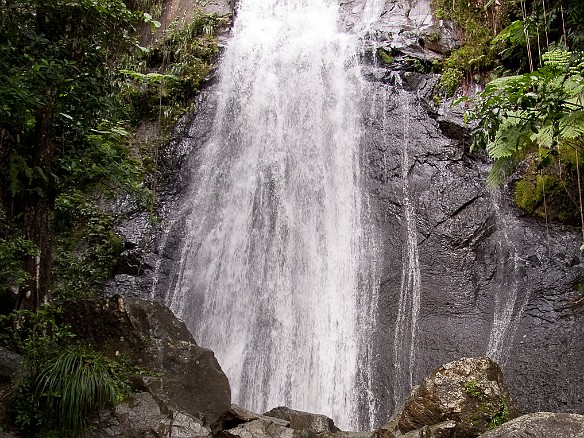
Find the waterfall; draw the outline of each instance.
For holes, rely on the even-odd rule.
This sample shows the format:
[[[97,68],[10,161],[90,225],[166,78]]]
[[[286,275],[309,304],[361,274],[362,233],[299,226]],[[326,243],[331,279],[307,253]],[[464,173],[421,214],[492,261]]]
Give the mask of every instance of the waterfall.
[[[372,354],[363,346],[369,315],[361,316],[357,312],[371,307],[364,265],[366,256],[358,154],[360,72],[357,57],[357,37],[338,31],[338,5],[322,0],[241,0],[233,33],[220,65],[219,99],[211,140],[204,146],[189,197],[179,215],[185,228],[176,283],[166,296],[170,308],[185,321],[199,343],[213,350],[229,378],[234,402],[259,413],[278,405],[330,415],[341,427],[354,429],[369,422],[359,418],[359,401],[367,383],[367,365],[359,362],[360,356]]]
[[[504,365],[509,357],[517,327],[530,297],[529,291],[523,287],[526,261],[522,259],[518,253],[515,242],[520,241],[517,235],[511,234],[518,229],[520,233],[523,228],[514,216],[502,210],[500,206],[499,193],[492,193],[493,203],[493,209],[501,235],[497,242],[497,262],[496,281],[497,287],[494,291],[493,314],[493,320],[487,347],[486,355],[501,365]]]
[[[409,145],[410,102],[403,91],[398,90],[400,106],[403,110],[403,140],[401,152],[401,165],[403,214],[405,231],[405,243],[403,251],[401,281],[398,309],[394,334],[393,362],[395,367],[394,392],[394,401],[396,405],[408,395],[413,383],[413,372],[415,368],[416,338],[421,295],[421,281],[417,239],[416,216],[414,206],[410,198],[409,179],[409,173],[411,164],[408,151]]]

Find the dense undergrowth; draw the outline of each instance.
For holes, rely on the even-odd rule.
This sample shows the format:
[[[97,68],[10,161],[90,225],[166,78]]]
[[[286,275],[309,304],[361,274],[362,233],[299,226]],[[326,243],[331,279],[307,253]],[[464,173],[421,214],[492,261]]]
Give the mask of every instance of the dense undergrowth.
[[[129,365],[106,357],[75,339],[68,327],[59,322],[58,300],[93,297],[111,275],[124,243],[115,228],[129,214],[154,211],[159,150],[176,120],[191,107],[205,77],[211,72],[218,53],[216,32],[229,18],[196,12],[190,24],[168,23],[163,32],[158,21],[163,11],[164,0],[0,0],[0,223],[0,344],[24,356],[26,373],[13,390],[12,419],[25,436],[79,436],[94,410],[112,406],[129,394],[128,375],[137,371]],[[145,123],[154,134],[145,139],[136,134]],[[115,199],[126,199],[124,210],[113,208]]]
[[[111,274],[122,245],[114,229],[123,216],[108,207],[113,199],[125,198],[129,200],[126,214],[152,209],[154,205],[158,150],[174,122],[191,106],[204,78],[210,73],[218,53],[215,32],[228,18],[198,12],[189,24],[172,23],[162,32],[157,21],[162,11],[162,0],[111,0],[96,2],[92,0],[43,2],[39,0],[0,0],[0,165],[3,170],[0,182],[0,295],[4,308],[14,305],[35,308],[47,297],[64,298],[93,295]],[[138,38],[150,25],[155,34],[146,48],[139,43]],[[145,140],[136,135],[143,123],[148,123],[153,134]]]
[[[539,216],[547,221],[558,221],[582,227],[584,237],[584,215],[582,205],[581,169],[584,163],[584,4],[577,0],[504,0],[498,1],[476,0],[467,1],[432,0],[435,17],[454,20],[460,32],[462,46],[451,53],[443,62],[443,69],[437,92],[440,96],[448,96],[461,89],[465,92],[472,83],[488,85],[474,99],[474,109],[466,115],[472,123],[473,148],[485,149],[494,162],[488,181],[495,185],[509,182],[514,185],[516,204],[527,213]]]
[[[131,394],[129,376],[143,371],[120,358],[114,361],[76,339],[68,325],[60,322],[60,308],[51,304],[45,304],[35,312],[24,310],[0,316],[0,345],[21,354],[25,360],[23,374],[12,390],[10,413],[13,423],[24,436],[45,438],[54,437],[78,437],[88,425],[92,414],[101,408],[111,408]]]

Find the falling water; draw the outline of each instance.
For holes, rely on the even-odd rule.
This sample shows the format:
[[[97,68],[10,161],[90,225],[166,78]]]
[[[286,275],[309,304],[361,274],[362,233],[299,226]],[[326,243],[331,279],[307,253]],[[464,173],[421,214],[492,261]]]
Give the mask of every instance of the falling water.
[[[523,273],[526,262],[519,255],[514,243],[519,239],[510,235],[515,229],[520,230],[524,229],[515,217],[505,213],[500,207],[497,193],[493,193],[493,207],[498,225],[502,235],[497,244],[497,283],[498,287],[494,292],[493,321],[486,351],[487,356],[501,365],[505,364],[508,358],[519,322],[529,299],[529,293],[523,286]]]
[[[413,371],[415,367],[416,340],[418,319],[420,306],[421,283],[416,224],[416,213],[410,196],[409,181],[410,161],[408,147],[410,114],[409,101],[400,89],[400,105],[403,109],[403,139],[401,157],[403,204],[403,211],[406,241],[404,247],[404,253],[402,257],[402,266],[401,283],[397,317],[395,326],[394,343],[394,355],[393,359],[395,370],[395,377],[394,400],[396,404],[405,398],[413,384]]]
[[[190,200],[185,204],[182,213],[186,227],[176,287],[166,295],[170,306],[189,326],[199,343],[214,350],[222,367],[230,379],[234,402],[258,412],[280,405],[330,415],[344,428],[358,428],[358,382],[364,382],[362,365],[358,365],[364,321],[357,313],[364,300],[361,269],[364,246],[358,160],[358,100],[361,80],[356,56],[357,38],[338,31],[338,6],[323,0],[241,0],[232,37],[221,64],[218,107],[211,140],[206,146]]]

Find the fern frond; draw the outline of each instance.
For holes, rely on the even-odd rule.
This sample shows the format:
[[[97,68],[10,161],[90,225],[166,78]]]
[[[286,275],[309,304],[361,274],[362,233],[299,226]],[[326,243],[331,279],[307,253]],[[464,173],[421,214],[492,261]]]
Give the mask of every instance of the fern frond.
[[[514,87],[526,80],[525,79],[525,75],[515,75],[513,76],[506,76],[494,79],[485,86],[485,93],[489,93],[503,88]]]
[[[533,132],[530,137],[532,141],[540,147],[549,148],[553,144],[554,138],[554,131],[553,127],[550,123],[546,123],[542,127],[541,126],[537,132]]]
[[[565,139],[574,139],[584,135],[584,111],[574,111],[562,116],[559,121],[560,136]]]
[[[508,120],[501,127],[497,132],[494,140],[488,144],[486,148],[488,155],[496,160],[512,156],[518,149],[522,149],[526,143],[531,143],[528,133],[523,129],[521,125],[516,124],[514,121]]]
[[[520,160],[513,156],[495,160],[489,174],[487,178],[487,182],[490,186],[495,187],[500,185],[505,182],[508,177],[515,171]]]
[[[555,67],[563,67],[567,66],[569,62],[572,55],[571,52],[559,49],[546,52],[542,54],[541,58],[546,66]]]

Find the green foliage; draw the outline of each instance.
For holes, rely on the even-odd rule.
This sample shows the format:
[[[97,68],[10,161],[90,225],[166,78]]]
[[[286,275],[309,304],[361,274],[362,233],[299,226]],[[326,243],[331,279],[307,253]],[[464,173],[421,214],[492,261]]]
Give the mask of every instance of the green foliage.
[[[394,63],[395,59],[391,54],[391,53],[386,50],[382,48],[378,48],[378,55],[385,64],[390,65]]]
[[[62,312],[61,308],[50,303],[42,305],[37,311],[22,310],[0,316],[0,344],[9,349],[17,352],[25,357],[32,372],[36,372],[45,362],[61,348],[72,343],[74,338],[69,326],[59,323],[59,316]]]
[[[103,212],[104,199],[131,198],[138,210],[153,209],[154,197],[144,181],[155,181],[147,172],[157,173],[157,148],[164,138],[164,133],[190,105],[204,78],[210,72],[218,50],[214,33],[226,18],[198,13],[190,24],[181,28],[171,26],[148,48],[140,47],[135,38],[137,28],[148,26],[158,29],[163,0],[56,0],[49,2],[38,0],[0,0],[0,165],[0,209],[3,213],[0,234],[0,293],[36,285],[35,272],[27,272],[24,261],[38,255],[43,269],[49,269],[54,257],[54,292],[62,298],[95,294],[110,273],[120,248],[120,241],[113,231],[117,219]],[[162,134],[148,145],[137,144],[133,131],[145,120],[156,120]],[[37,233],[26,209],[40,211],[42,206],[47,225]]]
[[[121,250],[121,239],[115,232],[116,221],[114,217],[101,211],[79,191],[59,195],[56,201],[55,216],[56,235],[55,242],[54,279],[55,277],[54,292],[55,297],[63,299],[81,298],[94,296],[101,288],[104,282],[111,276],[113,267]]]
[[[479,121],[474,131],[474,147],[485,148],[495,162],[516,162],[532,150],[539,150],[542,166],[549,164],[552,156],[557,155],[562,159],[564,152],[571,151],[576,155],[581,148],[584,130],[584,122],[582,102],[584,95],[584,65],[580,54],[571,57],[571,63],[562,65],[557,62],[558,56],[554,56],[554,61],[531,73],[501,78],[490,82],[480,94],[477,107],[468,114],[469,119]],[[506,172],[491,177],[491,181],[499,182],[510,174]],[[494,170],[499,171],[506,167],[501,164]],[[512,171],[514,166],[507,168]]]
[[[466,381],[463,386],[465,392],[471,396],[481,400],[485,397],[483,392],[478,386],[476,381],[471,379],[471,380]]]
[[[41,411],[43,418],[53,418],[60,431],[69,436],[78,436],[86,426],[88,413],[93,412],[105,407],[112,407],[130,393],[130,388],[124,377],[120,365],[98,353],[81,346],[76,346],[62,352],[47,363],[35,378],[33,385],[33,396]]]
[[[509,415],[508,406],[504,402],[500,402],[499,409],[495,412],[489,415],[489,420],[488,425],[489,429],[493,429],[501,425],[509,420]]]
[[[192,22],[183,27],[172,26],[165,30],[152,46],[136,52],[124,60],[125,68],[120,71],[129,79],[121,85],[122,96],[133,104],[133,116],[139,120],[149,119],[158,121],[163,129],[167,129],[186,111],[199,89],[204,78],[210,73],[218,53],[215,35],[217,29],[226,23],[227,18],[198,12]]]
[[[479,386],[476,381],[471,379],[467,381],[463,384],[463,388],[466,393],[477,400],[478,404],[478,416],[486,420],[488,428],[491,429],[501,425],[509,420],[509,413],[507,404],[501,400],[495,404],[493,402],[487,401],[484,391]]]
[[[87,426],[89,415],[100,409],[114,406],[131,393],[124,366],[87,347],[79,345],[75,345],[59,352],[47,360],[37,372],[29,374],[18,383],[12,407],[16,417],[15,423],[26,433],[42,437],[59,436],[78,437]]]
[[[438,84],[439,90],[441,95],[448,96],[453,96],[456,90],[462,83],[464,76],[464,72],[457,68],[448,68],[443,71]]]
[[[69,326],[60,322],[62,310],[53,304],[44,304],[35,312],[24,310],[0,316],[0,344],[23,355],[26,361],[28,371],[17,384],[12,397],[11,408],[15,423],[26,436],[50,437],[57,436],[77,437],[87,423],[88,416],[101,408],[113,406],[131,393],[128,376],[137,372],[144,373],[127,362],[114,361],[91,349],[76,342]]]
[[[504,6],[495,7],[491,4],[484,4],[479,0],[473,0],[469,2],[465,0],[432,0],[433,13],[437,18],[453,20],[461,30],[463,46],[453,51],[443,62],[443,73],[438,85],[438,92],[444,96],[452,96],[457,88],[462,85],[464,81],[471,82],[476,79],[480,80],[480,76],[493,66],[497,53],[494,47],[489,44],[494,35],[495,29],[497,25],[496,20],[502,20],[506,13],[506,1],[502,2]]]
[[[24,268],[23,261],[26,257],[33,257],[38,254],[38,248],[29,240],[24,238],[21,232],[15,228],[8,220],[2,209],[0,207],[0,296],[8,296],[28,282],[30,278],[29,275]],[[5,302],[11,300],[1,299]]]
[[[515,198],[517,206],[531,214],[535,212],[537,208],[541,206],[545,199],[545,193],[550,192],[556,183],[552,176],[537,174],[535,179],[528,178],[524,178],[517,182],[515,186]]]

